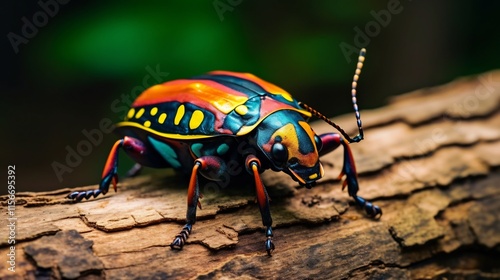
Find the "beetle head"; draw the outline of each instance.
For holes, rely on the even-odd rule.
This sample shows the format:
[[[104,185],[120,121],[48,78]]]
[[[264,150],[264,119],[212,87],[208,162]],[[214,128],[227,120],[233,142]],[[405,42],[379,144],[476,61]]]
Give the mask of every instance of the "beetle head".
[[[291,176],[294,180],[307,187],[312,186],[315,182],[323,176],[324,171],[319,159],[318,150],[321,149],[321,141],[308,124],[299,113],[287,110],[276,111],[261,122],[257,129],[256,141],[259,148],[267,157],[271,168],[278,171],[283,171]]]

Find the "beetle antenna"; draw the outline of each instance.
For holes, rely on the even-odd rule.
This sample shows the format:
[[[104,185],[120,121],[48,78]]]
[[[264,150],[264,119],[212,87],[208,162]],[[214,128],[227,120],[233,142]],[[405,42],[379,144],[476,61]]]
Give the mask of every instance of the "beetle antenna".
[[[366,53],[366,49],[362,48],[359,55],[356,69],[353,77],[351,94],[352,98],[352,102],[355,113],[359,133],[352,139],[341,127],[319,112],[307,105],[301,102],[298,103],[305,109],[332,126],[340,132],[349,143],[356,142],[360,142],[364,137],[360,115],[359,109],[357,103],[356,90],[359,77],[365,58]]]

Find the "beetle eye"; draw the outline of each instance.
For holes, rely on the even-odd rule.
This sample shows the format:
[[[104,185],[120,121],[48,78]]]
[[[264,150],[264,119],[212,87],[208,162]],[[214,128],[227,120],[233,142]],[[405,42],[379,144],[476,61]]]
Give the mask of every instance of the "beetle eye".
[[[323,150],[322,149],[323,144],[321,138],[319,136],[315,135],[314,138],[317,150],[319,151]]]
[[[284,145],[280,144],[282,143],[276,142],[278,143],[273,144],[271,152],[272,157],[275,161],[275,164],[279,166],[283,165],[287,162],[288,158],[288,152]]]

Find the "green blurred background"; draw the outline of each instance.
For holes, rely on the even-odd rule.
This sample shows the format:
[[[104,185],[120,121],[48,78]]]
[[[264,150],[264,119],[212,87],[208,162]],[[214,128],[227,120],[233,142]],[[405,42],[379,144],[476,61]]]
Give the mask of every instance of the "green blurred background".
[[[66,166],[67,148],[75,149],[85,138],[81,131],[98,129],[100,121],[107,118],[116,121],[122,118],[125,111],[114,109],[112,104],[125,105],[120,96],[134,94],[152,69],[162,72],[147,84],[196,75],[215,69],[251,72],[286,89],[294,96],[330,116],[352,112],[349,94],[356,54],[346,56],[340,46],[367,47],[368,53],[359,88],[359,105],[363,110],[385,105],[390,96],[421,88],[442,84],[461,76],[483,72],[500,67],[500,58],[496,52],[500,44],[498,33],[499,1],[289,1],[212,0],[208,1],[66,1],[42,0],[38,1],[3,1],[1,9],[2,30],[1,121],[1,161],[5,172],[9,164],[16,165],[17,191],[47,190],[98,183],[109,150],[118,137],[105,133],[102,140],[75,167],[58,178],[52,166],[55,161]],[[124,173],[133,163],[122,153],[120,173]],[[361,41],[359,30],[368,35]],[[7,187],[0,189],[1,193],[6,193]],[[27,26],[34,23],[35,31]]]

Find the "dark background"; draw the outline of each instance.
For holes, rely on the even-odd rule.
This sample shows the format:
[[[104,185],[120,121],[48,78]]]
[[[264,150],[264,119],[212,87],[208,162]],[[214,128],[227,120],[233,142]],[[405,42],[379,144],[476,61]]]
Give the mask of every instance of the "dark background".
[[[67,173],[59,180],[52,166],[55,161],[65,166],[68,148],[74,149],[86,138],[81,130],[97,130],[102,119],[117,121],[123,117],[125,111],[111,109],[115,99],[121,106],[120,95],[132,95],[148,73],[146,67],[170,74],[161,76],[161,81],[193,76],[215,69],[250,72],[284,88],[297,98],[330,116],[351,112],[350,85],[357,55],[346,56],[340,46],[367,47],[368,53],[359,88],[359,104],[362,109],[374,108],[386,104],[390,96],[447,82],[457,77],[483,72],[500,66],[498,24],[499,1],[401,1],[390,18],[381,16],[390,13],[388,6],[398,1],[302,1],[278,2],[238,0],[194,1],[70,1],[65,4],[50,0],[34,1],[3,1],[1,5],[2,38],[1,103],[1,161],[6,175],[7,165],[16,165],[16,191],[45,190],[98,183],[109,150],[118,137],[103,132],[103,139]],[[120,173],[126,171],[133,163],[122,153]],[[27,23],[22,19],[40,25],[22,35]],[[23,36],[25,41],[14,47],[11,36]],[[358,29],[372,34],[362,40],[357,33]],[[39,3],[48,3],[52,15],[47,14]],[[383,24],[377,23],[377,15],[384,19]],[[160,81],[150,80],[148,86]]]

